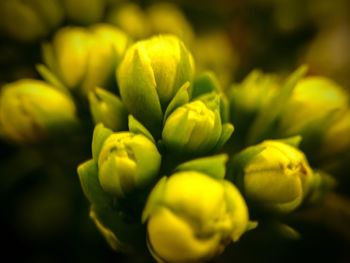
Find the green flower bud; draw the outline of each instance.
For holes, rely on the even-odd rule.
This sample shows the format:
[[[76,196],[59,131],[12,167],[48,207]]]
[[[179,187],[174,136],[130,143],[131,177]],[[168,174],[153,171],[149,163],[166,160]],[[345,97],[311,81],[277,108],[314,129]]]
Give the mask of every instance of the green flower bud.
[[[149,22],[144,12],[139,5],[134,3],[128,2],[121,6],[117,6],[110,11],[107,16],[107,21],[112,24],[116,26],[125,32],[132,38],[136,40],[140,39],[145,38],[150,35],[150,29]]]
[[[210,177],[205,174],[193,171],[177,172],[168,178],[165,177],[159,181],[152,191],[148,199],[143,215],[143,222],[147,221],[148,244],[153,256],[160,262],[204,262],[223,252],[225,248],[232,240],[236,242],[247,229],[249,221],[248,216],[248,210],[243,198],[240,193],[233,184],[225,180],[217,180]]]
[[[235,124],[236,128],[235,134],[239,137],[240,141],[244,141],[252,124],[260,112],[265,110],[267,105],[271,102],[271,100],[276,94],[278,90],[279,84],[277,77],[272,75],[263,74],[262,72],[255,70],[248,75],[241,83],[232,85],[229,91],[230,116],[231,122]]]
[[[241,163],[235,160],[247,160],[243,167],[242,172],[239,172],[239,177],[234,179],[243,189],[244,194],[250,203],[265,209],[277,212],[289,212],[297,208],[308,194],[314,178],[313,173],[304,154],[302,152],[288,144],[278,141],[265,141],[258,145],[247,148],[235,157],[233,164],[235,170]],[[255,148],[260,150],[256,152],[247,158]]]
[[[101,20],[103,16],[105,9],[105,4],[106,6],[105,0],[63,0],[62,3],[65,9],[67,17],[74,22],[76,22],[83,25],[87,25],[95,23]]]
[[[301,134],[304,140],[308,140],[308,137],[318,137],[324,132],[324,128],[337,116],[346,110],[348,103],[348,98],[344,90],[330,79],[319,77],[307,77],[299,81],[295,87],[287,105],[281,115],[280,127],[282,136],[287,136]],[[312,133],[311,129],[316,129],[316,131]],[[320,128],[315,128],[316,126],[320,126]],[[311,132],[311,135],[307,134]]]
[[[209,107],[201,100],[197,100],[179,107],[170,114],[165,123],[162,134],[162,140],[167,149],[178,153],[197,154],[205,153],[213,149],[219,141],[222,131],[222,125],[218,106],[212,109]]]
[[[77,126],[76,110],[74,102],[67,96],[46,83],[38,80],[30,79],[24,79],[3,86],[0,95],[0,128],[4,136],[17,143],[32,143],[40,141],[51,135],[65,131],[70,131]]]
[[[119,197],[123,197],[134,190],[147,185],[152,182],[156,177],[160,168],[161,156],[153,142],[146,137],[140,134],[135,134],[128,132],[120,132],[118,133],[114,133],[107,138],[104,142],[98,157],[99,179],[101,186],[106,192]]]
[[[163,114],[171,100],[183,84],[192,79],[194,72],[194,63],[191,55],[181,41],[174,36],[166,35],[161,35],[146,40],[140,41],[131,46],[126,53],[125,56],[118,69],[117,76],[121,97],[129,112],[154,134],[159,135],[161,129],[163,118]]]
[[[57,32],[51,44],[48,43],[43,46],[43,55],[45,62],[50,70],[68,87],[72,89],[79,88],[84,95],[97,86],[107,86],[113,80],[114,70],[123,56],[129,41],[125,33],[110,25],[102,24],[97,24],[87,29],[80,27],[66,27]]]
[[[230,124],[222,124],[220,113],[220,100],[218,95],[212,101],[204,101],[199,99],[183,105],[175,109],[168,117],[165,122],[162,134],[162,142],[168,150],[180,154],[198,155],[207,153],[213,150],[218,150],[227,140],[233,131],[233,126]],[[220,139],[225,137],[224,142]]]
[[[194,33],[191,26],[189,22],[185,16],[182,12],[175,4],[169,3],[159,3],[153,5],[147,9],[148,20],[153,34],[171,34],[175,35],[181,39],[185,44],[189,45],[193,42],[194,38]]]
[[[24,1],[18,0],[2,0],[0,3],[0,29],[14,39],[25,42],[33,42],[47,35],[63,21],[63,10],[58,0],[43,1],[41,0],[28,0]]]

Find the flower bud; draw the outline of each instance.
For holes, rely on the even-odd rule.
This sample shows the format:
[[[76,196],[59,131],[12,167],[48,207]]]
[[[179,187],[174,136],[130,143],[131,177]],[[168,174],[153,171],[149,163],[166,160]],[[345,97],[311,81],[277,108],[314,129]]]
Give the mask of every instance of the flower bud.
[[[167,3],[158,3],[153,5],[147,9],[148,20],[153,34],[171,34],[175,35],[181,39],[186,45],[190,45],[194,39],[194,34],[191,26],[189,22],[185,16],[179,8],[175,4]]]
[[[111,25],[101,24],[97,24],[87,29],[80,27],[66,27],[57,32],[51,44],[48,43],[43,46],[43,54],[45,62],[49,68],[65,85],[71,89],[75,89],[79,88],[81,93],[86,94],[97,86],[106,87],[113,79],[114,71],[122,57],[128,44],[128,37],[121,31]]]
[[[110,10],[107,16],[107,21],[112,24],[116,26],[128,34],[132,39],[136,40],[140,39],[145,38],[150,35],[150,29],[149,22],[144,11],[143,11],[139,5],[129,2],[127,2],[122,5],[118,5]]]
[[[324,135],[322,142],[320,153],[323,157],[335,156],[344,153],[350,149],[350,108],[344,114],[334,121],[330,127],[327,130]]]
[[[248,210],[243,198],[234,185],[227,181],[213,179],[205,174],[193,171],[177,172],[168,178],[165,177],[159,181],[152,191],[149,197],[142,217],[143,222],[147,221],[148,244],[153,256],[160,262],[204,262],[223,252],[225,248],[232,240],[237,241],[246,230],[249,222],[248,215]]]
[[[205,153],[213,149],[219,141],[222,131],[222,125],[218,106],[212,109],[209,107],[201,100],[196,100],[179,107],[170,114],[165,123],[162,134],[162,139],[164,144],[169,151],[173,151],[184,154],[200,154]]]
[[[72,100],[64,94],[57,90],[52,86],[42,81],[31,79],[24,79],[5,85],[2,89],[0,95],[0,128],[4,136],[17,143],[32,143],[40,141],[53,134],[65,131],[70,131],[77,126],[76,109]]]
[[[242,164],[239,159],[247,161],[243,166],[243,171],[238,173],[239,177],[234,179],[237,183],[241,182],[241,186],[245,196],[251,204],[266,209],[277,212],[289,212],[296,209],[308,194],[313,180],[313,173],[304,154],[300,151],[290,145],[283,142],[270,140],[272,141],[266,141],[256,146],[252,146],[244,150],[236,156],[233,162],[233,170]],[[247,156],[259,148],[261,149],[247,158]]]
[[[125,197],[126,195],[134,190],[147,185],[153,181],[156,177],[160,168],[161,156],[153,142],[146,137],[140,134],[135,134],[128,132],[112,133],[104,142],[98,157],[99,180],[103,190],[110,194],[120,197]]]
[[[106,6],[105,0],[63,0],[62,3],[65,9],[67,17],[74,22],[76,22],[83,25],[87,25],[92,24],[98,22],[102,19],[105,9],[105,4]]]
[[[344,90],[331,80],[323,77],[307,77],[299,81],[295,87],[287,105],[281,115],[280,126],[281,136],[289,136],[299,134],[303,136],[303,142],[307,143],[310,138],[323,136],[322,135],[329,124],[335,118],[346,110],[348,102],[348,98]]]
[[[28,0],[24,1],[16,0],[2,0],[0,3],[0,29],[2,30],[11,37],[17,40],[25,42],[33,42],[47,35],[63,21],[63,10],[58,0],[43,1],[41,0]]]
[[[191,55],[182,42],[174,36],[166,35],[160,35],[146,40],[140,41],[131,46],[126,53],[125,56],[118,69],[117,76],[121,97],[129,112],[154,134],[159,135],[162,125],[163,115],[169,103],[181,86],[192,79],[194,72],[194,63]]]

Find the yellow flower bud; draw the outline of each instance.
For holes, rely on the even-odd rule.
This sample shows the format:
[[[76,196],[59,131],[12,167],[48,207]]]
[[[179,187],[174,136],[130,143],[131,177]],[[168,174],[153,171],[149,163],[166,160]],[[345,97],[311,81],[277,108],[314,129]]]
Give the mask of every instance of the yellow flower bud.
[[[2,0],[0,3],[0,28],[11,37],[17,40],[25,42],[34,42],[41,38],[46,36],[63,21],[63,10],[58,0],[42,1],[44,0],[28,0],[24,1],[16,0]]]
[[[87,25],[98,22],[102,19],[105,9],[105,4],[106,6],[105,0],[63,0],[62,3],[65,9],[67,17],[71,20],[75,22],[79,23],[83,25]]]
[[[162,134],[162,139],[165,145],[170,151],[174,151],[178,153],[189,154],[201,154],[212,150],[216,145],[220,138],[222,130],[221,118],[220,117],[219,108],[211,109],[203,102],[199,100],[197,100],[179,107],[174,112],[170,114],[165,123]]]
[[[194,70],[194,63],[191,55],[182,42],[174,36],[166,35],[161,35],[146,40],[140,41],[131,46],[126,53],[124,58],[119,67],[117,74],[118,81],[121,97],[129,112],[153,133],[159,134],[161,127],[163,115],[169,103],[181,86],[193,78]]]
[[[313,179],[313,173],[303,153],[297,149],[285,143],[277,141],[265,141],[258,146],[264,147],[262,151],[252,158],[244,168],[243,186],[245,195],[252,204],[256,205],[279,212],[289,212],[297,208],[302,202],[304,198],[308,193]]]
[[[173,34],[180,38],[182,41],[190,46],[194,39],[194,34],[191,26],[187,19],[180,9],[174,4],[168,3],[159,3],[153,5],[147,9],[148,20],[153,34]]]
[[[98,158],[99,176],[99,180],[102,187],[106,192],[119,197],[123,197],[134,190],[151,183],[156,177],[160,168],[161,157],[155,145],[149,139],[142,135],[128,132],[119,132],[109,136],[103,144],[101,151]]]
[[[96,24],[89,28],[75,27],[69,27],[63,28],[55,34],[52,44],[47,44],[43,46],[43,54],[45,62],[53,73],[59,77],[67,87],[74,89],[79,88],[82,93],[86,94],[97,86],[105,87],[114,79],[114,71],[123,56],[129,41],[128,37],[121,31],[111,25],[103,24]]]
[[[283,136],[302,134],[306,133],[305,128],[313,123],[319,123],[325,121],[329,121],[329,119],[345,111],[347,107],[348,98],[344,90],[334,82],[332,80],[322,77],[307,77],[299,81],[294,89],[290,99],[286,106],[281,118],[281,131]]]
[[[67,96],[48,84],[38,80],[28,79],[24,79],[6,85],[2,88],[0,96],[0,128],[5,136],[17,143],[30,143],[37,142],[46,138],[47,136],[67,130],[68,131],[75,127],[77,123],[76,113],[76,109],[73,101]]]
[[[202,173],[191,171],[185,172],[179,172],[167,178],[160,180],[151,193],[146,205],[143,216],[143,221],[147,221],[148,243],[153,255],[160,261],[169,262],[204,262],[223,252],[225,248],[232,240],[236,242],[247,229],[248,221],[248,211],[244,200],[239,192],[234,185],[224,180],[216,180]]]

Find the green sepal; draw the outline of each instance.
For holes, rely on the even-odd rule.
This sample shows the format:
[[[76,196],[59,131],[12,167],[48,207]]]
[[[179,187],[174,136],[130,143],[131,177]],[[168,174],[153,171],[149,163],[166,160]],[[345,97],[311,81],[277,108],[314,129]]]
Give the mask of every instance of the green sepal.
[[[151,133],[135,118],[131,115],[129,115],[128,118],[128,123],[129,131],[136,134],[141,134],[148,138],[149,139],[154,143],[155,143],[155,141]]]
[[[191,87],[189,82],[187,82],[183,84],[183,85],[177,92],[169,104],[165,112],[163,120],[163,125],[170,114],[177,108],[189,102],[191,97]]]
[[[97,164],[98,160],[98,157],[102,148],[103,144],[108,137],[113,133],[113,131],[107,128],[106,129],[102,123],[101,123],[97,125],[96,125],[93,133],[92,146],[92,153],[93,159]]]
[[[199,75],[194,79],[192,97],[196,98],[207,93],[215,92],[220,93],[222,90],[218,80],[213,72],[209,71],[206,71]]]
[[[167,180],[167,177],[165,176],[160,179],[152,190],[149,196],[142,214],[142,220],[141,218],[142,223],[145,223],[147,220],[159,203],[161,203],[162,197],[165,189],[165,185]]]
[[[295,148],[299,148],[300,144],[301,143],[303,138],[301,137],[303,136],[298,135],[297,136],[293,136],[288,138],[282,139],[280,139],[276,140],[276,141],[284,143],[289,145]]]
[[[224,145],[230,138],[234,130],[234,126],[230,123],[226,123],[222,125],[222,130],[221,135],[219,139],[219,140],[214,148],[214,152],[218,151],[222,150],[221,149]]]
[[[112,242],[112,245],[119,250],[123,251],[132,249],[134,247],[139,247],[141,248],[145,246],[144,238],[145,230],[140,221],[136,219],[137,220],[131,222],[128,217],[119,206],[116,199],[113,199],[111,196],[104,192],[100,185],[98,177],[98,170],[96,162],[94,160],[90,160],[78,166],[78,173],[81,185],[85,195],[92,205],[94,216],[107,232],[109,229],[113,234],[109,233],[109,238],[108,242]],[[115,240],[113,237],[114,234]]]
[[[156,89],[156,84],[153,71],[148,56],[137,49],[136,48],[130,59],[130,66],[126,67],[122,62],[118,69],[117,76],[121,97],[129,112],[144,124],[151,133],[157,137],[161,130],[163,115],[162,109]]]
[[[300,240],[301,238],[301,234],[296,230],[292,227],[286,224],[279,222],[274,222],[272,226],[277,233],[281,236],[286,239],[293,240]]]
[[[245,149],[232,157],[228,165],[228,168],[227,179],[232,182],[242,191],[244,188],[244,182],[243,178],[244,174],[244,169],[247,165],[254,158],[265,149],[265,146],[259,145],[255,146],[252,146]]]
[[[273,136],[273,133],[276,133],[276,123],[280,113],[281,113],[290,97],[298,81],[306,74],[307,70],[307,66],[301,66],[288,77],[283,86],[279,92],[270,102],[266,107],[266,109],[260,111],[250,129],[247,140],[249,145],[257,143],[268,137]]]
[[[100,184],[98,177],[98,172],[97,163],[93,160],[89,160],[78,166],[77,170],[79,177],[82,189],[85,195],[89,201],[92,205],[99,209],[104,209],[109,207],[112,201],[109,195],[104,192]]]
[[[216,179],[222,179],[225,177],[226,171],[226,163],[228,159],[228,155],[226,154],[222,154],[218,155],[207,157],[200,158],[189,161],[186,162],[181,164],[175,168],[175,171],[196,171],[201,172],[210,176]]]
[[[315,170],[313,174],[314,179],[313,180],[309,190],[307,194],[304,199],[304,204],[308,205],[309,204],[315,204],[319,202],[325,195],[331,191],[336,187],[337,183],[336,179],[331,175],[323,171],[319,170]]]
[[[55,88],[69,97],[71,97],[71,94],[69,90],[57,77],[51,70],[44,65],[42,64],[37,64],[36,67],[36,69],[41,77],[53,87]]]
[[[112,129],[114,131],[120,131],[127,130],[127,111],[120,98],[104,89],[98,88],[97,87],[94,91],[90,91],[88,96],[90,108],[95,124],[103,123],[105,127]]]
[[[101,234],[105,239],[110,247],[115,251],[126,252],[130,252],[133,250],[132,249],[128,244],[124,243],[118,239],[118,238],[112,230],[103,224],[92,207],[91,206],[89,215],[91,220],[95,223],[95,225]]]

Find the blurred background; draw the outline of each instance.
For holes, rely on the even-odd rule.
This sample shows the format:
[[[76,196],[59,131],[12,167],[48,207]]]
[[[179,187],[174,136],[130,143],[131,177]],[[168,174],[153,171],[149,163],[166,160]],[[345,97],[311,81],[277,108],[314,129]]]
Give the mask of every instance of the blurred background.
[[[212,1],[206,0],[150,1],[97,0],[93,1],[48,0],[44,8],[34,0],[1,0],[0,9],[0,85],[23,78],[40,78],[35,66],[42,61],[41,50],[42,43],[51,39],[58,28],[68,25],[88,26],[100,22],[106,22],[117,26],[137,40],[158,33],[167,32],[179,35],[192,51],[200,69],[210,69],[217,73],[219,80],[224,88],[242,80],[251,70],[258,69],[268,73],[288,74],[302,64],[308,64],[310,73],[330,77],[350,93],[350,2],[346,0],[220,0]],[[39,262],[154,262],[150,259],[135,255],[130,256],[113,252],[99,233],[88,216],[89,205],[82,193],[76,171],[77,165],[90,157],[91,132],[82,132],[58,141],[41,145],[20,147],[0,138],[0,171],[1,219],[4,258],[10,257],[12,261]],[[291,220],[303,236],[298,240],[283,239],[277,230],[258,229],[243,236],[241,241],[227,249],[215,262],[305,262],[310,260],[321,262],[350,262],[350,195],[350,159],[348,155],[342,163],[330,168],[338,180],[337,195],[330,195],[321,206],[308,213],[294,216]],[[85,125],[86,131],[92,131],[92,124],[88,120]],[[88,119],[85,112],[81,112],[81,118]]]

